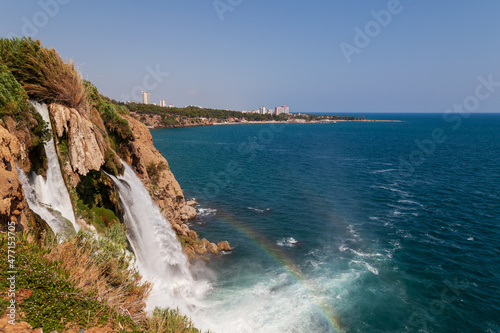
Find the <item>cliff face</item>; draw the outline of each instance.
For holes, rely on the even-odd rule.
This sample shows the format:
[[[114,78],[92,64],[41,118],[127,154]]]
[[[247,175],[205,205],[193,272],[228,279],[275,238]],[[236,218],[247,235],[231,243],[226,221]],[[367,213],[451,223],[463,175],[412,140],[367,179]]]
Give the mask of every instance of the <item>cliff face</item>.
[[[20,157],[20,144],[16,137],[9,133],[4,127],[0,126],[0,214],[0,224],[2,231],[6,231],[10,221],[16,222],[16,231],[21,231],[28,227],[28,222],[25,209],[27,206],[24,199],[24,193],[18,178],[15,161]]]
[[[151,196],[170,221],[174,221],[180,219],[180,212],[185,203],[183,192],[171,171],[167,161],[154,146],[151,134],[146,126],[131,116],[123,117],[127,120],[133,134],[134,140],[130,142],[128,146],[122,146],[117,152],[124,161],[134,167],[136,173],[150,192]]]
[[[131,113],[134,115],[143,123],[149,128],[161,128],[184,127],[203,126],[212,125],[218,121],[214,118],[206,118],[202,117],[194,118],[185,118],[181,116],[176,115],[172,115],[173,119],[175,119],[175,124],[166,124],[162,121],[162,117],[157,114],[145,114]]]
[[[97,130],[97,126],[94,125],[86,115],[79,112],[75,108],[70,108],[57,104],[50,105],[50,112],[52,116],[54,127],[58,137],[62,137],[67,134],[69,157],[72,171],[84,176],[91,170],[99,170],[104,163],[105,145],[103,135]]]
[[[48,166],[44,143],[53,137],[65,184],[70,195],[74,211],[77,219],[94,225],[98,232],[105,233],[119,220],[123,213],[118,192],[112,180],[106,174],[118,175],[124,170],[118,156],[131,165],[163,213],[167,217],[190,259],[209,252],[219,253],[219,247],[205,240],[200,240],[196,232],[189,229],[185,222],[195,217],[197,212],[192,203],[186,204],[182,190],[169,168],[168,162],[154,146],[149,129],[131,115],[127,108],[99,94],[97,88],[82,78],[71,63],[64,62],[55,50],[44,48],[40,42],[26,39],[0,39],[0,218],[2,229],[6,228],[12,220],[16,220],[18,230],[29,229],[36,240],[49,227],[28,208],[16,169],[16,164],[26,172],[34,172],[45,177]],[[49,125],[42,117],[28,101],[44,101],[49,104]]]
[[[154,146],[150,131],[145,125],[130,115],[123,115],[132,133],[132,139],[121,142],[116,152],[126,163],[132,165],[136,173],[150,193],[152,198],[169,221],[177,234],[190,261],[200,257],[206,259],[208,253],[219,254],[221,250],[231,249],[226,244],[219,246],[204,239],[200,240],[196,232],[190,229],[186,223],[198,215],[193,202],[186,203],[182,189],[170,169],[168,162]],[[109,153],[114,154],[106,127],[95,108],[89,116],[76,109],[53,103],[49,108],[56,145],[61,162],[61,167],[69,190],[83,183],[91,171],[98,171],[109,163],[120,164],[116,156],[106,159]],[[4,228],[11,219],[15,219],[19,230],[27,229],[30,225],[36,229],[43,229],[36,225],[36,220],[29,211],[20,182],[17,175],[16,161],[27,171],[32,167],[27,153],[23,156],[21,147],[31,147],[30,136],[24,131],[15,131],[16,136],[11,134],[7,129],[0,127],[0,173],[0,214]],[[112,188],[112,182],[102,179],[97,182],[104,182],[106,187]],[[15,129],[16,125],[10,118],[10,127]],[[79,200],[73,196],[73,201]],[[118,198],[113,201],[118,204]],[[76,208],[76,202],[72,202]],[[30,149],[24,148],[26,152]]]
[[[154,146],[151,134],[148,128],[138,120],[131,116],[125,116],[132,131],[134,139],[127,145],[123,145],[117,152],[125,162],[133,166],[136,173],[150,193],[153,199],[167,218],[181,240],[188,258],[192,260],[199,256],[203,259],[207,259],[206,253],[219,254],[221,250],[230,250],[229,244],[225,244],[221,247],[204,239],[200,240],[196,232],[190,229],[186,224],[187,221],[196,217],[197,211],[193,206],[194,202],[186,202],[181,188],[170,169],[167,161]]]

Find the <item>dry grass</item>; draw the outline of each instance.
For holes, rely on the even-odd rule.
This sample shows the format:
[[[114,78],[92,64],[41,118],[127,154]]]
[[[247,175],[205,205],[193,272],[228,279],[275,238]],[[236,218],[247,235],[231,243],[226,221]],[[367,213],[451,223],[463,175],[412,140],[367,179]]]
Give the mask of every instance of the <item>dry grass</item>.
[[[194,328],[192,322],[188,317],[181,314],[178,309],[165,309],[155,308],[151,316],[148,320],[148,332],[155,333],[197,333],[201,332],[198,329]]]
[[[50,49],[41,48],[38,55],[30,54],[28,58],[31,64],[37,66],[41,84],[33,83],[25,83],[23,86],[28,95],[35,96],[44,101],[52,101],[78,110],[88,114],[90,111],[88,99],[88,93],[84,83],[83,79],[77,70],[76,70],[72,61],[64,62],[54,49]]]
[[[54,102],[70,107],[75,108],[82,112],[89,113],[90,109],[88,98],[88,92],[85,86],[84,81],[72,62],[64,62],[55,50],[43,47],[39,40],[34,41],[29,38],[24,38],[20,39],[0,39],[0,61],[6,64],[31,98],[49,103]]]
[[[106,304],[117,313],[130,316],[135,323],[146,323],[145,302],[151,290],[151,283],[141,281],[141,277],[136,270],[129,268],[130,260],[121,253],[121,249],[106,239],[95,240],[92,234],[81,232],[72,240],[55,246],[46,258],[51,261],[60,263],[61,268],[69,272],[69,277],[75,284],[76,288],[90,295],[94,295],[98,301]]]

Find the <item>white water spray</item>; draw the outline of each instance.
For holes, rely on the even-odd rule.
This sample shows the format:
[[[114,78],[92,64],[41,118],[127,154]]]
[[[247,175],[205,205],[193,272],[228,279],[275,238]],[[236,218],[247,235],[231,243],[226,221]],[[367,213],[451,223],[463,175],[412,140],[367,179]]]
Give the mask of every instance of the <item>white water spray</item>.
[[[131,167],[123,163],[125,171],[123,176],[117,178],[110,175],[118,188],[124,211],[124,218],[127,229],[127,235],[138,261],[140,271],[144,278],[154,283],[152,292],[147,303],[147,309],[152,310],[155,306],[176,308],[178,307],[184,314],[193,315],[193,310],[199,305],[199,301],[210,288],[209,283],[195,280],[190,272],[187,259],[172,227],[154,203],[141,181],[135,174]]]
[[[33,173],[28,177],[21,168],[17,168],[19,178],[21,182],[25,197],[31,210],[40,216],[47,223],[54,233],[60,235],[59,239],[69,234],[74,234],[75,230],[71,222],[67,219],[58,211],[43,203],[40,199],[40,194],[36,191],[35,181],[37,177],[41,177]]]
[[[48,163],[48,169],[46,173],[46,180],[42,175],[37,175],[33,172],[30,176],[25,175],[23,171],[18,168],[18,174],[22,184],[29,207],[49,224],[54,233],[62,235],[69,233],[73,233],[79,230],[79,226],[75,223],[75,218],[69,194],[63,179],[53,137],[44,145]],[[42,116],[43,120],[50,124],[49,112],[47,106],[43,104],[32,102],[37,112]]]
[[[69,194],[62,175],[53,137],[49,141],[44,144],[44,146],[48,162],[48,167],[46,179],[39,175],[35,178],[35,184],[37,199],[43,204],[50,207],[55,210],[59,211],[61,215],[70,221],[77,232],[79,230],[79,226],[75,223],[75,218]],[[40,104],[32,101],[33,106],[46,122],[51,123],[48,109],[46,104]]]

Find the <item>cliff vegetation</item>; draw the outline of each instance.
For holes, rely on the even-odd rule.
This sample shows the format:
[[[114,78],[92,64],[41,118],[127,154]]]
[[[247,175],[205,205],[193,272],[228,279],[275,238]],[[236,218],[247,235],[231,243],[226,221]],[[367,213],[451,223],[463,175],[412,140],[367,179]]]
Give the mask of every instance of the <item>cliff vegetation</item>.
[[[149,317],[144,311],[146,299],[151,288],[129,264],[134,260],[126,236],[126,229],[118,191],[107,174],[118,175],[123,173],[122,160],[131,165],[171,224],[190,259],[207,258],[207,253],[218,254],[221,249],[213,243],[199,239],[195,231],[189,229],[186,222],[196,216],[196,209],[186,202],[181,189],[164,158],[154,146],[148,129],[130,113],[128,108],[101,95],[93,84],[84,80],[71,62],[64,62],[54,49],[47,49],[38,41],[28,38],[0,39],[0,229],[2,233],[0,240],[2,255],[7,250],[5,231],[14,223],[17,237],[20,279],[17,284],[22,311],[18,319],[34,329],[41,328],[45,331],[72,332],[77,328],[106,327],[113,331],[196,332],[189,319],[172,309],[157,309]],[[18,175],[17,167],[27,173],[34,172],[45,177],[48,166],[44,145],[50,138],[54,139],[63,177],[69,192],[76,217],[83,230],[93,230],[100,235],[96,239],[90,231],[84,231],[61,243],[54,242],[55,237],[45,221],[29,209]],[[50,123],[45,122],[29,101],[43,102],[49,106]],[[6,279],[2,277],[1,287],[5,287]]]

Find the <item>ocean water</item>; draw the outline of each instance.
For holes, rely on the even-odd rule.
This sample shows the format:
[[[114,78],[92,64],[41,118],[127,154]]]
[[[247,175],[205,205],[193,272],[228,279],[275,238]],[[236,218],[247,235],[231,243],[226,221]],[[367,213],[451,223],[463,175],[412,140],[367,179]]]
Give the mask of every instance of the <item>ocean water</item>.
[[[370,115],[372,119],[402,119],[403,123],[270,124],[217,126],[158,130],[152,130],[155,145],[167,159],[187,198],[197,198],[201,214],[192,224],[199,235],[213,241],[229,240],[234,252],[211,260],[206,269],[197,271],[198,277],[211,279],[212,289],[192,313],[198,325],[222,332],[500,332],[500,114],[474,114],[467,118],[459,115],[422,114]]]

